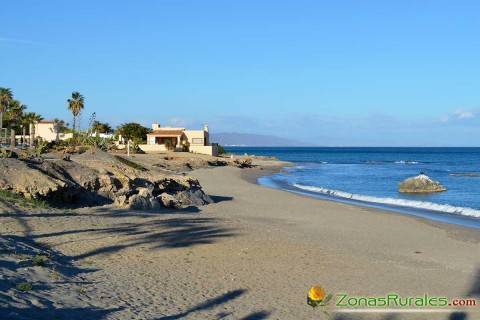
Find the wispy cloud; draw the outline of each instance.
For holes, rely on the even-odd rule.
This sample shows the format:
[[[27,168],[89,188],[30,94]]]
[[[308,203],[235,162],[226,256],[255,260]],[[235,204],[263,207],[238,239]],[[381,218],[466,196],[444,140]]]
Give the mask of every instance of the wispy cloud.
[[[16,38],[2,37],[0,37],[0,43],[12,44],[16,44],[35,45],[44,45],[45,43],[29,40]]]
[[[475,118],[480,112],[479,110],[471,110],[459,109],[455,111],[444,115],[439,118],[439,122],[446,123],[452,122],[459,123],[471,120]]]
[[[475,113],[471,111],[459,110],[458,110],[454,112],[454,116],[458,119],[468,119],[473,118],[475,117]]]

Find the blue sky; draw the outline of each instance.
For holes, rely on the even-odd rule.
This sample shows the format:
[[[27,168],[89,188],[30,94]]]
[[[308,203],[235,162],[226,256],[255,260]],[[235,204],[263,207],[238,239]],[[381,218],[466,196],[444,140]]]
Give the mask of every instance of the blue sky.
[[[17,98],[47,118],[58,117],[70,121],[65,100],[74,89],[80,91],[87,100],[81,123],[85,126],[91,113],[96,111],[98,119],[115,125],[134,120],[148,126],[152,121],[168,124],[195,127],[207,121],[214,132],[237,132],[271,134],[321,145],[382,146],[479,146],[480,120],[480,1],[183,1],[179,0],[123,1],[44,1],[4,0],[0,14],[0,86],[11,87]]]

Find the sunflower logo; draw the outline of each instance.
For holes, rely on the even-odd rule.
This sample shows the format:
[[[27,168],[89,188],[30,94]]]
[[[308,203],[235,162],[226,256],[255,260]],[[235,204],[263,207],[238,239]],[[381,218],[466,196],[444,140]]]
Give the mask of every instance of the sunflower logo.
[[[315,308],[319,306],[325,306],[329,303],[332,298],[332,294],[326,294],[325,289],[318,285],[310,288],[308,292],[307,299],[307,304]]]

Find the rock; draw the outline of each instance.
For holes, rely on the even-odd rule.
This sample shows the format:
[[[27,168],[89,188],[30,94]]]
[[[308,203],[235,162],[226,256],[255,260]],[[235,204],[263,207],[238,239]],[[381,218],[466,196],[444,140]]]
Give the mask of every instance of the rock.
[[[140,196],[145,198],[152,197],[151,191],[147,188],[139,187],[141,188],[137,188],[138,194]]]
[[[138,210],[148,210],[152,208],[150,199],[141,195],[137,194],[130,196],[129,200],[129,205],[127,206],[131,209]]]
[[[121,195],[116,197],[114,202],[115,206],[119,207],[120,208],[126,208],[128,205],[128,199],[126,195]]]
[[[251,158],[242,158],[240,159],[236,159],[234,162],[235,165],[240,168],[252,168],[253,166],[253,162]]]
[[[182,206],[182,205],[173,195],[166,193],[162,193],[159,197],[160,202],[164,207],[169,208],[181,208]]]
[[[446,188],[437,181],[433,180],[423,173],[419,175],[414,177],[409,178],[405,180],[399,184],[398,191],[402,193],[426,193],[441,192],[446,191]]]
[[[198,180],[187,176],[171,176],[156,182],[157,187],[154,193],[158,190],[160,194],[160,201],[165,207],[176,208],[185,207],[195,205],[199,206],[211,203],[213,202],[211,198],[203,192],[203,191]]]
[[[119,164],[109,164],[108,170],[99,167],[98,162],[83,162],[89,166],[78,163],[75,159],[68,161],[58,159],[37,161],[33,159],[24,160],[7,158],[8,159],[0,159],[0,189],[11,191],[27,198],[39,199],[48,201],[51,205],[59,207],[77,207],[103,205],[111,203],[120,208],[130,208],[138,210],[158,209],[161,205],[171,208],[178,208],[195,205],[204,205],[213,201],[204,193],[198,180],[187,176],[173,176],[155,175],[151,172],[146,173],[133,170],[123,170]]]
[[[25,162],[14,159],[2,159],[0,162],[0,175],[2,178],[0,181],[0,189],[11,191],[27,198],[36,199],[48,199],[53,198],[53,195],[58,192],[62,192],[67,186],[65,182],[48,175],[30,166]]]
[[[228,164],[227,161],[218,159],[214,159],[216,160],[207,161],[208,165],[211,166],[226,166]]]
[[[196,189],[198,190],[188,190],[181,192],[180,192],[175,195],[175,199],[180,202],[182,207],[193,206],[201,206],[206,204],[213,203],[213,200],[200,189]]]
[[[14,151],[9,149],[0,148],[0,158],[11,158],[15,159],[19,158],[18,154]]]

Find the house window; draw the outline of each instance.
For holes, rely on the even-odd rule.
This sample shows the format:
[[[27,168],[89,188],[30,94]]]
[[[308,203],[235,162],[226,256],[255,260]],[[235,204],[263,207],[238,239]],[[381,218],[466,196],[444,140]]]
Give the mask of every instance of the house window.
[[[193,138],[192,140],[192,144],[201,145],[205,144],[204,143],[204,139],[202,138]]]

